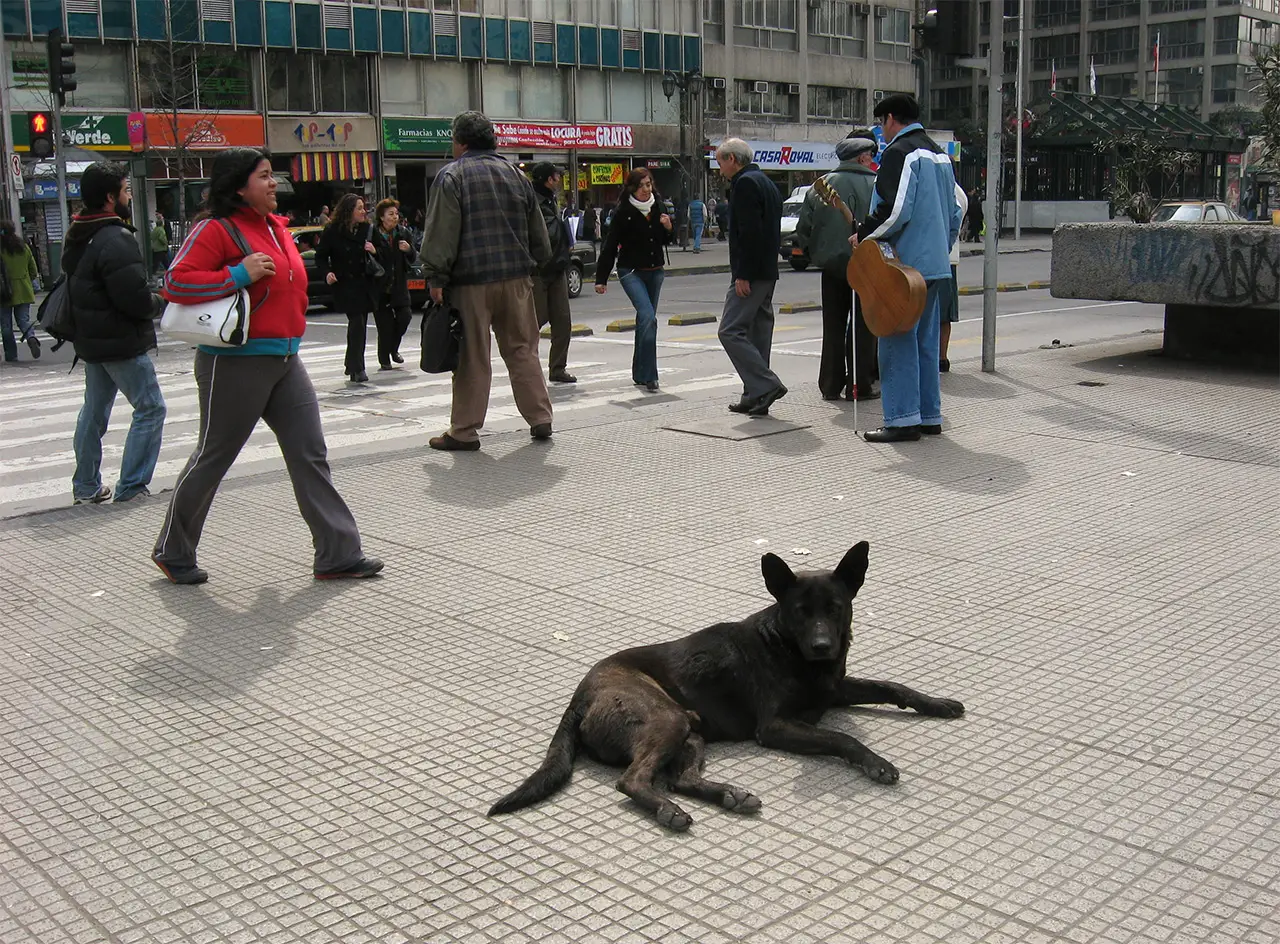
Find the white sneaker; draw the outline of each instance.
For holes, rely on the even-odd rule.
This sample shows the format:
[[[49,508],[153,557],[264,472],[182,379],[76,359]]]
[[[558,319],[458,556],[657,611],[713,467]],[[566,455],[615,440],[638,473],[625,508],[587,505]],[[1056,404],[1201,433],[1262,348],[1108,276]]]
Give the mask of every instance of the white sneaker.
[[[102,485],[94,496],[86,498],[74,498],[74,505],[88,504],[86,503],[98,504],[109,500],[112,495],[112,489],[106,485]]]

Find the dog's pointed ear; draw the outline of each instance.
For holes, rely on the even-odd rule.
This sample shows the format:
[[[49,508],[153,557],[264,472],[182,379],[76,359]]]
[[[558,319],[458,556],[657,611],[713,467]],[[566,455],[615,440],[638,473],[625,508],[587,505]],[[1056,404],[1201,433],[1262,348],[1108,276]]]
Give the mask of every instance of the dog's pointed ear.
[[[847,586],[853,596],[857,594],[864,581],[868,563],[869,542],[861,541],[849,550],[834,571],[834,576]]]
[[[773,553],[768,553],[762,556],[761,568],[767,589],[774,598],[780,600],[795,584],[797,578],[786,562]]]

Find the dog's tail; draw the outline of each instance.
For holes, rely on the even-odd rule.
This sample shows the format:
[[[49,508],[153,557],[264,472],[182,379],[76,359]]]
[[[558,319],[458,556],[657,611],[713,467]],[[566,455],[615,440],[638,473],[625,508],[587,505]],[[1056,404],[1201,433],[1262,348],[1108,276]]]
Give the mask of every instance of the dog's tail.
[[[512,812],[526,807],[546,798],[567,784],[571,776],[576,755],[578,726],[581,719],[578,699],[575,697],[565,712],[553,737],[541,766],[517,788],[496,802],[488,811],[490,816]]]

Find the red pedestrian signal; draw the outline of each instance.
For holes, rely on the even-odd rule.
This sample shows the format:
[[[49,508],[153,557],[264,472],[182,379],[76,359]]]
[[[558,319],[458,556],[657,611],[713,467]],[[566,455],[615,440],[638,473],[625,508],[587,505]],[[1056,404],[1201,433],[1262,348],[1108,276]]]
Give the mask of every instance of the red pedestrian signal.
[[[53,127],[51,117],[48,113],[42,112],[28,113],[28,127],[29,147],[32,154],[38,158],[45,158],[54,152]]]

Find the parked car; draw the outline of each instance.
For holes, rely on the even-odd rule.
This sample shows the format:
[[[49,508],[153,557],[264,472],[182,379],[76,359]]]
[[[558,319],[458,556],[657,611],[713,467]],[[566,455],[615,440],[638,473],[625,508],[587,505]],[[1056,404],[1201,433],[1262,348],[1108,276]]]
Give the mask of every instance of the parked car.
[[[798,224],[800,211],[811,186],[805,185],[794,188],[791,194],[782,204],[782,214],[780,230],[781,238],[779,250],[781,258],[789,263],[794,270],[803,271],[809,266],[809,260],[806,253],[798,244],[795,238],[795,231]]]
[[[1223,203],[1208,201],[1163,202],[1154,212],[1151,222],[1217,223],[1225,222],[1240,223],[1247,221]]]
[[[597,255],[592,242],[578,241],[571,250],[571,256],[570,265],[567,271],[569,298],[576,298],[580,296],[585,279],[589,278],[593,280],[596,273],[597,261]]]
[[[332,287],[318,276],[315,261],[315,248],[324,227],[313,225],[311,226],[291,227],[289,231],[303,259],[308,279],[308,298],[311,306],[318,306],[328,309],[332,307]],[[420,309],[424,307],[429,296],[422,267],[419,263],[414,263],[409,270],[408,284],[411,309]]]

